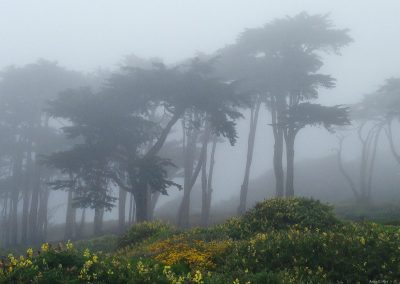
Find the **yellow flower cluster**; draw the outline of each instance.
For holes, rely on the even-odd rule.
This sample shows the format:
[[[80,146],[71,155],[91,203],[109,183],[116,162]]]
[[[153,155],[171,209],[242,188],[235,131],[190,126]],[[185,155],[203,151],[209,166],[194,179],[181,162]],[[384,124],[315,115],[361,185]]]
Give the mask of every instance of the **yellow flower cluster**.
[[[230,244],[230,241],[221,241],[205,242],[201,240],[189,240],[182,235],[178,236],[175,236],[168,239],[151,244],[148,248],[149,253],[153,256],[153,258],[167,265],[171,265],[176,263],[183,262],[187,263],[192,269],[209,269],[215,267],[213,260],[215,255],[220,253],[227,249]]]

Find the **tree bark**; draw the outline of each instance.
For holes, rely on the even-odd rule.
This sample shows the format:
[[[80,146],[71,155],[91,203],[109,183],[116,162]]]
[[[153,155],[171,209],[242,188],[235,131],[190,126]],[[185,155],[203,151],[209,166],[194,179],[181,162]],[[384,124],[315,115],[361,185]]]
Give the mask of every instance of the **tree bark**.
[[[255,138],[261,102],[259,99],[251,110],[250,121],[250,129],[248,139],[247,156],[244,177],[243,182],[241,186],[240,197],[238,210],[238,215],[242,215],[246,211],[246,207],[248,190],[249,181],[250,177],[250,173],[254,149]]]

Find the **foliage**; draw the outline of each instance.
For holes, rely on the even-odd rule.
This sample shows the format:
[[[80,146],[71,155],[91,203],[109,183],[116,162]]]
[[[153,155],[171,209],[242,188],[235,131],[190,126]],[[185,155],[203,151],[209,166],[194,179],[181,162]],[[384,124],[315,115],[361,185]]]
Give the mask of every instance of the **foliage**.
[[[315,228],[326,229],[340,222],[334,215],[333,208],[316,200],[304,198],[288,198],[288,199],[275,198],[257,204],[254,208],[250,210],[241,218],[234,218],[218,228],[224,231],[230,236],[234,238],[241,238],[250,236],[257,233],[261,233],[276,229],[287,229],[293,226],[304,228]]]
[[[387,281],[394,284],[400,277],[400,251],[400,228],[393,226],[387,226],[370,223],[359,224],[350,222],[340,222],[333,216],[331,207],[311,199],[299,198],[290,199],[273,199],[259,204],[244,216],[221,226],[208,229],[196,229],[180,232],[165,224],[158,222],[147,222],[134,226],[122,239],[126,241],[127,246],[115,253],[105,254],[101,252],[91,253],[89,249],[79,250],[71,243],[55,246],[43,244],[40,252],[34,253],[32,249],[28,250],[26,256],[19,258],[10,255],[1,262],[0,283],[188,283],[201,283],[205,284],[224,283],[367,283],[371,281]],[[246,223],[251,223],[254,228],[250,230]],[[233,240],[229,235],[238,237]]]
[[[156,221],[150,222],[146,221],[138,224],[133,225],[123,236],[119,239],[118,244],[119,247],[134,246],[150,238],[155,238],[163,235],[167,235],[173,232],[174,229],[169,225],[160,221]]]
[[[113,235],[106,235],[104,236],[103,236],[86,240],[80,240],[76,242],[74,244],[77,250],[82,251],[86,250],[84,249],[89,249],[90,251],[94,251],[98,252],[100,251],[106,253],[114,251],[117,247],[118,243],[118,237]]]

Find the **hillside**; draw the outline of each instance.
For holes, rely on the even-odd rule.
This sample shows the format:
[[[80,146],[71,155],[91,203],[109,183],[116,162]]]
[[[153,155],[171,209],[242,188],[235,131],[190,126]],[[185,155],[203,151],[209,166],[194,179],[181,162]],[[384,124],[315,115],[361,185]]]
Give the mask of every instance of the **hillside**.
[[[45,243],[38,252],[29,248],[25,256],[18,257],[10,255],[0,262],[0,283],[183,283],[235,283],[367,283],[373,281],[382,281],[394,283],[400,278],[400,250],[400,227],[378,225],[373,223],[356,223],[339,221],[334,215],[331,207],[311,199],[295,198],[293,199],[274,199],[258,204],[241,218],[234,218],[221,225],[206,229],[195,229],[180,231],[169,225],[159,222],[147,222],[135,225],[121,239],[107,238],[89,241],[75,245],[70,242],[53,246]]]

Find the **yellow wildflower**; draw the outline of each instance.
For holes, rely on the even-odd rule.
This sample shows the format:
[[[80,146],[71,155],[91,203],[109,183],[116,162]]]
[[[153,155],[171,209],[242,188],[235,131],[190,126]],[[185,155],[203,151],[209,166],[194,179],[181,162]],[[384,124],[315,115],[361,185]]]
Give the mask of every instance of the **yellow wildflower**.
[[[32,258],[33,254],[33,249],[32,248],[28,248],[26,252],[28,257],[28,258]]]
[[[49,244],[47,243],[43,243],[41,247],[41,251],[43,252],[47,252],[49,249]]]

